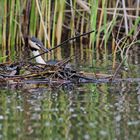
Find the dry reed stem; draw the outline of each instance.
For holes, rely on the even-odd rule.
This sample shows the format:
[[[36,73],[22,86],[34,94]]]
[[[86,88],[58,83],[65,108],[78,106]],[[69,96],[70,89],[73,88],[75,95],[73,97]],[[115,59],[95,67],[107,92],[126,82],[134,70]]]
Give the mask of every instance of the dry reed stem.
[[[81,7],[82,7],[84,11],[88,12],[90,15],[90,9],[87,5],[85,1],[81,0],[76,0],[77,4]]]
[[[119,2],[119,0],[117,0],[116,7],[116,9],[114,11],[112,20],[108,25],[104,36],[103,37],[102,41],[100,45],[101,46],[103,46],[103,41],[105,40],[106,34],[108,34],[110,29],[112,26],[113,22],[117,21],[116,20],[116,15],[117,9]]]
[[[128,19],[132,19],[131,18],[135,20],[136,19],[140,17],[136,15],[131,15],[127,14],[126,16]],[[112,12],[109,12],[107,11],[108,16],[109,15],[114,15],[114,7]],[[116,16],[124,17],[124,14],[118,13],[116,13]],[[103,8],[99,8],[97,9],[101,11],[102,9]],[[121,8],[117,8],[117,12],[119,9]],[[136,9],[135,8],[135,10],[136,10]]]
[[[49,49],[51,45],[50,46],[50,41],[47,34],[47,29],[45,28],[45,24],[43,20],[42,14],[40,8],[38,0],[36,0],[36,3],[39,14],[40,18],[44,31],[45,37],[48,41],[48,43]]]
[[[124,18],[125,24],[125,28],[126,36],[128,34],[129,30],[128,31],[129,26],[128,28],[127,14],[126,9],[125,2],[126,1],[122,0],[123,10],[124,8],[123,12],[124,10]]]
[[[100,32],[103,19],[104,11],[102,7],[101,13],[99,17],[98,31],[97,35],[97,39],[96,48],[99,48],[100,36]]]
[[[75,29],[76,28],[74,23],[75,15],[75,10],[73,9],[73,5],[74,5],[72,1],[73,0],[70,0],[70,5],[71,17],[71,21],[70,25],[72,30],[71,29],[71,36],[74,36],[75,34],[74,30],[72,29]],[[78,21],[77,23],[79,23]],[[78,19],[79,19],[79,18],[78,17]]]

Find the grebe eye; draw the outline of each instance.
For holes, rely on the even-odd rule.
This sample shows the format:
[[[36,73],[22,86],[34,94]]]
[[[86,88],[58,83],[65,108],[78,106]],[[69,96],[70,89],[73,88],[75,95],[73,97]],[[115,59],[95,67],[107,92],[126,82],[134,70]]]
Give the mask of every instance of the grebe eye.
[[[40,49],[41,47],[42,46],[36,43],[36,44]]]

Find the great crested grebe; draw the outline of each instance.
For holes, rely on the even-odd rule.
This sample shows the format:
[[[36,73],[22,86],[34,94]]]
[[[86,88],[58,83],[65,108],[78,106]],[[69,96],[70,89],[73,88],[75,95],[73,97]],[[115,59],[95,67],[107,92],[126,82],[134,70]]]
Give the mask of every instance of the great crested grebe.
[[[29,45],[32,52],[34,56],[36,56],[40,54],[39,50],[40,52],[41,50],[46,52],[50,50],[46,49],[41,41],[34,37],[32,37],[28,39]],[[36,62],[40,64],[46,64],[46,63],[41,56],[37,56],[39,57],[35,57]]]

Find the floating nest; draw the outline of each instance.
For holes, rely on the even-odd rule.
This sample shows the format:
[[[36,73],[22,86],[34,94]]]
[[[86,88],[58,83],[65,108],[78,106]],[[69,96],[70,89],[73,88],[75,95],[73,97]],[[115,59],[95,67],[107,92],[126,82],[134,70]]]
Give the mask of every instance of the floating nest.
[[[25,83],[29,84],[36,83],[58,84],[76,83],[87,82],[95,82],[95,79],[97,78],[92,78],[87,75],[83,72],[79,72],[71,68],[70,64],[69,63],[69,58],[68,60],[57,62],[53,63],[55,64],[49,63],[45,65],[41,65],[36,63],[32,63],[28,62],[29,63],[18,62],[10,64],[6,63],[2,64],[0,64],[0,85],[11,84],[18,84]]]
[[[0,86],[4,86],[13,85],[20,86],[26,84],[46,84],[50,86],[55,86],[53,87],[64,85],[69,85],[72,83],[76,84],[85,83],[97,83],[120,82],[125,82],[123,81],[130,82],[140,82],[140,78],[125,78],[127,79],[117,78],[113,79],[113,75],[101,74],[88,73],[79,71],[72,69],[70,65],[68,60],[65,61],[57,62],[54,64],[49,63],[51,64],[42,65],[35,63],[29,63],[18,62],[10,64],[8,63],[0,64]]]

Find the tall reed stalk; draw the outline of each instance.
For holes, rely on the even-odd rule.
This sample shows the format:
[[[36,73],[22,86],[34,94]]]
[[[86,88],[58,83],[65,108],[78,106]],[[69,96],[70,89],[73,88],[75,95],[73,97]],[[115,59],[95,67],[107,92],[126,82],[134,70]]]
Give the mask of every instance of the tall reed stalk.
[[[97,29],[97,20],[98,6],[98,1],[94,0],[91,0],[90,2],[92,6],[91,9],[91,13],[90,20],[91,24],[90,22],[91,26],[91,30],[95,30],[96,33]],[[94,43],[93,44],[93,48],[94,46],[94,44],[96,39],[96,35],[94,32],[92,35],[91,33],[90,44]]]

